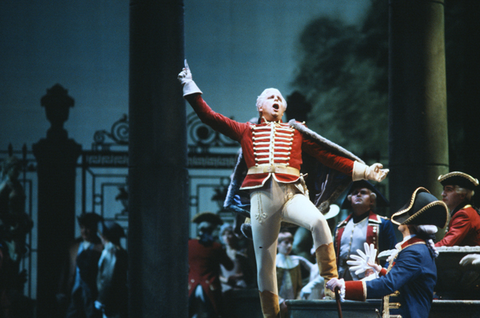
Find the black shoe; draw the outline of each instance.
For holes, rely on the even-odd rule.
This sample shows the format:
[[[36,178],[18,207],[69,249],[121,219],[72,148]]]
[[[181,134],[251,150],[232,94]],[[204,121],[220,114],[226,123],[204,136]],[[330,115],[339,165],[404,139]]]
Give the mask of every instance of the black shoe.
[[[240,228],[240,229],[242,233],[247,239],[252,240],[253,240],[252,231],[252,227],[250,223],[243,223]]]

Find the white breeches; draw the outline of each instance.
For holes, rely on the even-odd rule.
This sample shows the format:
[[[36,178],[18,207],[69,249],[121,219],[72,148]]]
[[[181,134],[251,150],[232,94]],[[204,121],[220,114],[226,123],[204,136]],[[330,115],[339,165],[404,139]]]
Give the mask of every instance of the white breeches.
[[[332,242],[332,238],[329,226],[324,216],[301,190],[301,184],[279,184],[272,177],[263,188],[251,192],[251,221],[253,238],[257,269],[258,285],[259,291],[269,291],[278,295],[276,272],[277,239],[282,221],[294,224],[303,227],[312,232],[313,239],[315,250],[320,246],[324,244],[328,244]]]

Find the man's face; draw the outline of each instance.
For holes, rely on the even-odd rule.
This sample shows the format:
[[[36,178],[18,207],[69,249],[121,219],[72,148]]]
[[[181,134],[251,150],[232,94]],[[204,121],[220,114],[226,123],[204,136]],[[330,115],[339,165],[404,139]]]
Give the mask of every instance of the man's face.
[[[292,241],[287,239],[282,241],[278,244],[278,252],[285,255],[289,255],[292,249]]]
[[[90,242],[94,241],[94,238],[96,234],[96,230],[83,226],[85,225],[80,225],[80,233],[83,240],[86,241]]]
[[[442,199],[445,204],[446,204],[450,211],[454,210],[455,208],[465,200],[465,194],[456,192],[455,187],[454,185],[445,185],[443,189],[442,195]]]
[[[353,212],[356,215],[360,215],[370,210],[374,202],[372,198],[371,197],[371,191],[367,188],[357,188],[350,194],[351,196],[351,204]]]
[[[282,100],[281,95],[279,91],[275,89],[269,89],[264,92],[267,96],[263,103],[259,108],[259,110],[264,118],[269,121],[277,121],[281,119],[285,110],[285,106]]]

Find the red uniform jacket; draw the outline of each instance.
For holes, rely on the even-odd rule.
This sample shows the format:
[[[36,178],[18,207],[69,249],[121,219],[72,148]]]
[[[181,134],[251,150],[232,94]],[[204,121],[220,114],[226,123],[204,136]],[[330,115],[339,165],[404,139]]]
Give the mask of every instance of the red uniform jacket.
[[[380,226],[382,222],[381,217],[372,211],[370,211],[368,218],[366,241],[367,244],[374,244],[374,246],[377,250],[379,249],[378,242],[379,242]],[[341,239],[346,226],[349,221],[353,216],[351,213],[345,220],[339,223],[334,234],[335,242],[336,256],[340,255]],[[338,261],[337,257],[337,266],[339,266]]]
[[[443,239],[435,244],[435,246],[476,246],[480,245],[480,217],[475,209],[470,205],[466,205],[461,209],[454,213],[450,220],[448,230]]]
[[[240,142],[247,167],[280,165],[290,167],[299,171],[302,164],[302,151],[305,151],[327,167],[337,170],[351,177],[353,168],[353,160],[334,154],[311,140],[306,138],[297,130],[287,124],[279,122],[273,123],[267,123],[263,118],[261,124],[256,125],[249,123],[240,123],[213,111],[202,98],[199,93],[185,96],[197,114],[201,121],[217,131],[236,141]],[[272,176],[280,183],[291,183],[299,180],[299,175],[272,171],[266,171],[247,175],[242,183],[242,189],[252,189],[261,187]]]
[[[220,272],[220,264],[224,265],[227,269],[233,269],[233,263],[219,243],[213,241],[211,245],[205,246],[200,243],[198,239],[190,239],[188,243],[189,271],[188,283],[189,297],[194,292],[195,288],[200,284],[217,312],[218,313],[221,308],[221,286],[219,278]]]

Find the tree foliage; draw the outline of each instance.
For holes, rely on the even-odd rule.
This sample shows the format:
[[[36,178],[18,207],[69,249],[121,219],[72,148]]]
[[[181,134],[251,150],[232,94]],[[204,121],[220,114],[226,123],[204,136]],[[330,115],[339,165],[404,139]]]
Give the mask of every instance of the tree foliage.
[[[321,17],[309,23],[300,36],[297,49],[298,59],[297,72],[292,83],[293,88],[306,97],[307,101],[313,107],[307,118],[308,126],[322,135],[350,150],[366,160],[377,152],[385,159],[388,153],[388,0],[373,0],[361,26],[347,25],[341,21],[333,18]],[[478,162],[480,156],[478,120],[478,108],[480,93],[478,86],[480,75],[480,65],[478,57],[480,39],[478,14],[480,10],[480,1],[460,0],[445,2],[445,42],[450,169],[469,172],[478,177],[480,173]]]
[[[385,158],[388,153],[388,82],[387,74],[388,62],[388,9],[385,1],[374,1],[361,27],[353,26],[336,19],[321,17],[308,24],[300,37],[298,51],[298,71],[292,84],[294,88],[304,95],[313,106],[307,121],[309,127],[360,156],[378,154]]]

